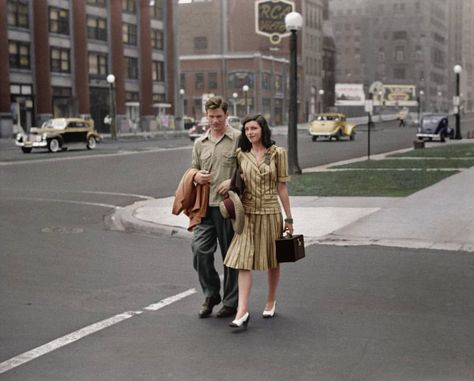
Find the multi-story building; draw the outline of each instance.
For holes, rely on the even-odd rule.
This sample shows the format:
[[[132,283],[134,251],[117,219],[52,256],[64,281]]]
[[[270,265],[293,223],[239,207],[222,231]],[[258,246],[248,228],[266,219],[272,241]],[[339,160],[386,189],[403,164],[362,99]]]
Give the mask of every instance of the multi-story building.
[[[355,0],[351,1],[339,0],[330,0],[331,18],[335,32],[337,54],[336,81],[340,83],[362,83],[368,88],[375,80],[387,84],[402,84],[415,85],[418,91],[422,90],[424,109],[448,111],[448,85],[451,78],[448,55],[448,3],[443,0]]]
[[[449,95],[455,95],[456,91],[456,79],[453,67],[458,64],[462,66],[461,81],[461,96],[462,107],[465,112],[474,112],[474,55],[474,25],[471,23],[474,16],[474,0],[465,0],[461,1],[453,0],[449,0],[448,4],[449,10],[449,59],[448,63],[449,75]]]
[[[179,0],[179,47],[181,66],[181,84],[185,113],[198,118],[203,115],[202,104],[207,94],[223,95],[228,101],[231,107],[230,112],[242,116],[248,113],[260,112],[274,125],[285,123],[287,119],[289,71],[289,39],[285,37],[272,40],[267,36],[258,34],[256,30],[256,2],[252,0]],[[322,69],[323,16],[324,0],[305,0],[291,1],[285,0],[280,3],[293,3],[296,11],[302,14],[304,22],[303,29],[298,32],[298,92],[299,120],[305,120],[311,111],[311,105],[316,102],[315,97],[322,85],[321,73]],[[245,85],[250,89],[246,92],[242,91]]]
[[[157,114],[167,109],[172,113],[175,97],[175,55],[173,39],[173,0],[0,0],[0,136],[10,136],[17,126],[27,129],[50,117],[74,116],[80,115],[93,118],[98,131],[107,132],[109,127],[104,124],[104,117],[111,112],[111,100],[114,93],[118,131],[127,131],[137,128],[150,129],[156,126]],[[115,82],[109,84],[106,77],[110,74],[115,75]]]

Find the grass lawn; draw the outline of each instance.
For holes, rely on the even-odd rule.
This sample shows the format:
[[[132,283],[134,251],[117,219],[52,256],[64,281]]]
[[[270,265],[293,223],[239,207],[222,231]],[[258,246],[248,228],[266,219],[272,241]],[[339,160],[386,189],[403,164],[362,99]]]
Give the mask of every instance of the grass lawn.
[[[468,168],[474,165],[474,143],[465,143],[446,145],[437,147],[413,150],[402,154],[390,155],[388,159],[356,162],[330,168],[347,169],[342,171],[325,171],[293,175],[290,183],[288,184],[290,195],[294,196],[349,197],[404,197],[432,185],[441,180],[458,172],[454,170],[433,171],[428,169],[443,169]],[[416,157],[416,159],[394,159],[398,157]],[[428,160],[422,160],[424,156]]]
[[[294,196],[349,197],[403,197],[429,186],[457,172],[458,171],[437,171],[433,172],[423,171],[373,171],[347,170],[349,171],[307,173],[300,175],[292,175],[292,178],[288,185],[290,195]]]
[[[433,147],[429,148],[412,150],[407,152],[403,153],[389,155],[386,157],[444,157],[448,158],[461,157],[469,158],[470,157],[474,158],[474,143],[470,143],[452,144],[444,145],[441,142],[439,147]]]
[[[341,166],[333,166],[329,168],[358,168],[377,169],[381,168],[386,169],[400,169],[398,168],[407,169],[411,168],[424,169],[437,169],[450,168],[454,169],[459,168],[469,168],[474,165],[474,157],[471,159],[452,159],[448,158],[442,159],[435,158],[423,160],[417,159],[394,159],[372,160],[368,160],[346,164]]]

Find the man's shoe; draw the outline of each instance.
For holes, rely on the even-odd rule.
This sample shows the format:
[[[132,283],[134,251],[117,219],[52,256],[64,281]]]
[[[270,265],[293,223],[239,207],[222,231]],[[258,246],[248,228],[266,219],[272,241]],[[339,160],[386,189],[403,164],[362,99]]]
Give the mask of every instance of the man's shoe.
[[[225,305],[217,312],[216,317],[219,318],[224,318],[228,317],[233,316],[236,314],[237,310],[237,308],[226,306]]]
[[[199,318],[205,318],[211,315],[213,308],[221,302],[221,300],[220,296],[218,297],[207,297],[204,302],[199,312]]]

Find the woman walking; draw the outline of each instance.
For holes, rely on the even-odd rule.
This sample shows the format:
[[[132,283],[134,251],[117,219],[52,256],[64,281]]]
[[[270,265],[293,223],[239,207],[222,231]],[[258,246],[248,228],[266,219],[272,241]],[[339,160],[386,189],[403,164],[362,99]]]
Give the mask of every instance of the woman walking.
[[[288,191],[286,183],[289,179],[288,170],[287,152],[284,148],[276,146],[271,139],[271,131],[265,118],[261,115],[246,117],[243,122],[242,132],[236,153],[238,165],[238,170],[245,184],[245,191],[241,196],[245,214],[245,222],[242,234],[235,234],[227,253],[224,264],[228,267],[238,269],[238,279],[239,295],[237,313],[234,321],[229,325],[234,328],[246,327],[250,317],[248,309],[248,304],[252,283],[252,270],[268,271],[268,291],[266,304],[263,311],[263,318],[270,318],[274,316],[276,305],[276,293],[280,276],[280,269],[276,257],[275,240],[281,237],[284,229],[293,234],[293,221],[291,213]],[[286,216],[283,223],[282,213],[277,196],[279,197]]]

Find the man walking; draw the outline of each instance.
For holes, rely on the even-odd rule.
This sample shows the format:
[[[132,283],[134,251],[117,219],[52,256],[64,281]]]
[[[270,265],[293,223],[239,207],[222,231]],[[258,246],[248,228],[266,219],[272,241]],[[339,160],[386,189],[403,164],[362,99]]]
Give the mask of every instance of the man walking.
[[[210,126],[209,130],[194,143],[192,158],[192,167],[198,170],[193,180],[199,184],[210,184],[209,205],[206,215],[193,230],[192,250],[194,267],[197,272],[202,289],[205,296],[205,300],[199,312],[199,318],[207,318],[212,312],[214,307],[223,301],[223,306],[217,313],[216,317],[225,317],[234,316],[236,312],[238,294],[237,285],[237,271],[224,266],[223,297],[220,296],[220,279],[214,265],[214,256],[218,241],[223,260],[224,259],[233,236],[231,221],[222,217],[218,205],[229,190],[231,177],[235,168],[235,151],[237,147],[240,132],[228,126],[226,122],[228,105],[221,97],[211,97],[205,104],[206,113]]]

